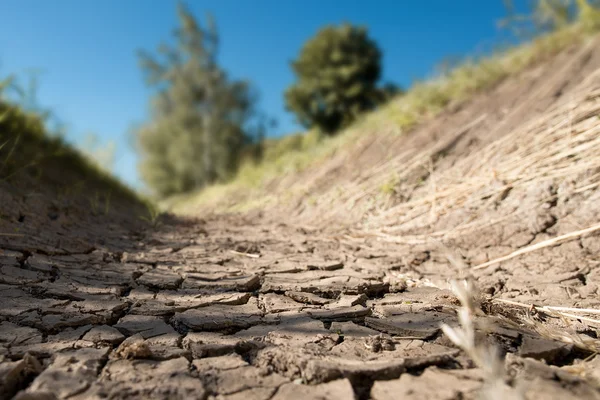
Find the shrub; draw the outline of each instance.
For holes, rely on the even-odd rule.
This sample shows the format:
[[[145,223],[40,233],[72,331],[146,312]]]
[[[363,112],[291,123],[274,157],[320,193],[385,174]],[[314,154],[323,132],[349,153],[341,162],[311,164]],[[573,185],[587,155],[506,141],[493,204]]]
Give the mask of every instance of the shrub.
[[[369,37],[365,28],[345,24],[340,26],[326,26],[305,44],[296,60],[292,62],[292,68],[298,80],[285,93],[286,107],[294,113],[301,124],[308,128],[316,127],[326,133],[332,133],[351,124],[359,114],[372,109],[400,91],[395,85],[388,85],[381,89],[375,87],[381,75],[381,52],[375,42]]]

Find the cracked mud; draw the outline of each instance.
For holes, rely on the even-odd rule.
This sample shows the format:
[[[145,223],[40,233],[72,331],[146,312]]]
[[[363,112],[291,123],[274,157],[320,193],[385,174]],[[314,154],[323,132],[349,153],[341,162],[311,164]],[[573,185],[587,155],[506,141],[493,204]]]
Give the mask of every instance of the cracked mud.
[[[413,285],[399,272],[410,266],[397,263],[397,256],[362,257],[347,246],[320,241],[318,237],[298,233],[296,228],[278,225],[266,231],[228,221],[226,230],[219,221],[197,222],[208,233],[198,239],[196,225],[183,226],[174,221],[153,233],[148,243],[125,241],[116,253],[99,248],[85,254],[48,255],[31,248],[27,251],[3,250],[0,290],[0,383],[5,399],[15,395],[17,399],[158,398],[280,399],[331,398],[388,399],[411,395],[417,398],[474,398],[483,381],[477,369],[440,333],[440,322],[454,324],[457,299],[447,290]],[[515,354],[511,362],[519,367],[545,371],[539,385],[551,384],[546,375],[559,374],[560,368],[545,364],[561,365],[576,355],[573,346],[540,338],[531,332],[517,331],[498,322],[491,341]],[[569,376],[569,380],[550,381],[566,394],[574,384],[583,395],[598,395],[588,383]],[[252,236],[261,257],[253,258],[231,252],[231,244]],[[392,285],[399,279],[406,279],[403,285]],[[565,285],[555,278],[557,290]],[[512,287],[510,278],[504,287]]]
[[[571,176],[546,177],[524,185],[501,183],[493,194],[478,192],[430,220],[431,202],[420,202],[431,190],[420,182],[402,182],[407,197],[386,205],[391,211],[412,199],[412,205],[401,212],[366,216],[373,207],[359,184],[337,203],[353,200],[354,209],[316,204],[309,214],[304,201],[299,209],[282,205],[246,215],[207,215],[204,220],[166,215],[155,228],[139,220],[140,206],[113,198],[110,213],[93,213],[84,194],[64,199],[52,182],[43,185],[26,175],[16,185],[0,181],[0,232],[12,234],[0,236],[0,398],[31,399],[361,399],[476,399],[483,382],[482,372],[441,332],[440,323],[455,325],[458,302],[446,283],[458,274],[436,243],[415,240],[432,232],[451,232],[444,238],[468,268],[600,220],[600,193],[593,185],[600,181],[600,165]],[[598,290],[600,275],[600,241],[596,232],[475,271],[486,315],[476,319],[479,341],[501,348],[510,386],[522,385],[525,399],[600,398],[599,358],[575,345],[548,338],[514,321],[528,311],[490,301],[491,297],[533,304],[599,309]],[[600,52],[585,48],[557,58],[562,70],[551,63],[507,82],[457,111],[447,113],[406,138],[406,145],[371,146],[355,162],[374,166],[384,149],[431,142],[440,126],[462,126],[485,108],[498,128],[494,135],[508,134],[535,113],[533,103],[545,110],[562,110],[548,93],[555,87],[579,102],[582,115],[571,125],[574,133],[595,127],[600,109],[596,101],[600,90]],[[445,151],[433,168],[444,171],[475,153],[496,139],[486,136],[489,126],[470,131]],[[548,319],[543,322],[597,340],[597,327],[578,320]],[[356,221],[374,222],[378,218],[396,230],[396,241],[388,241],[390,235],[368,235],[370,229]],[[313,182],[314,193],[326,200],[332,184]],[[330,178],[349,185],[359,179],[354,172]],[[534,82],[545,81],[544,91],[533,91],[521,81]],[[510,113],[496,106],[498,102],[517,105]],[[56,167],[55,175],[69,180],[69,172]],[[543,121],[543,129],[558,124]]]

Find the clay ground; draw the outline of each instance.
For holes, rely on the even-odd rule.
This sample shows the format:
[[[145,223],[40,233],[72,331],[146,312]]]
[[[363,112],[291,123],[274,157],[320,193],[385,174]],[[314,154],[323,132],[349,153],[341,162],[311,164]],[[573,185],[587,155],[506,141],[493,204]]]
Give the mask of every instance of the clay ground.
[[[540,310],[541,305],[599,309],[600,243],[597,230],[577,233],[600,223],[600,119],[600,48],[596,41],[572,48],[466,103],[456,104],[411,133],[372,135],[312,170],[273,182],[263,205],[244,214],[216,215],[197,209],[195,217],[164,216],[151,223],[139,219],[148,211],[136,204],[90,191],[68,190],[58,184],[69,174],[56,166],[47,169],[52,178],[44,180],[25,174],[18,180],[0,183],[0,397],[22,399],[295,399],[477,399],[484,373],[440,331],[441,322],[456,326],[457,297],[447,289],[449,280],[470,272],[481,291],[483,315],[476,319],[479,342],[501,349],[508,384],[523,391],[525,398],[600,398],[598,325],[591,313],[575,319]],[[564,240],[536,249],[530,246],[569,234]],[[497,258],[525,251],[503,261]],[[245,201],[244,193],[231,201]]]

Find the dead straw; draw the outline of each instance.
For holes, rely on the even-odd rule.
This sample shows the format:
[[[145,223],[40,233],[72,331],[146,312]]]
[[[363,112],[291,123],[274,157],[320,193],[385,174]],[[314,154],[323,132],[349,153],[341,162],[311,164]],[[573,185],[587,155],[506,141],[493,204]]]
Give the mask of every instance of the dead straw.
[[[525,254],[544,248],[559,244],[598,230],[600,230],[600,224],[597,224],[588,228],[572,232],[550,239],[522,248],[505,256],[494,259],[478,265],[472,268],[474,270],[478,270],[512,259],[521,255]]]
[[[589,323],[600,327],[600,320],[595,319],[575,314],[572,312],[577,312],[587,314],[600,314],[600,310],[590,309],[583,309],[571,307],[540,306],[504,299],[495,299],[492,301],[520,307],[530,310],[542,311],[551,315],[558,315],[567,318],[576,320],[585,321]],[[571,311],[568,313],[563,311]]]

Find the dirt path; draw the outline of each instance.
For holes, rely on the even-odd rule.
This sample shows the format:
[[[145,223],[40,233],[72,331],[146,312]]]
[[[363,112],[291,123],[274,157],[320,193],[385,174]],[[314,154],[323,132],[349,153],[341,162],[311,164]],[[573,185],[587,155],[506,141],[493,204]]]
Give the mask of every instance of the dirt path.
[[[483,372],[440,331],[441,323],[456,325],[457,298],[447,289],[449,281],[460,276],[462,268],[472,273],[482,294],[484,315],[475,319],[479,343],[498,347],[504,357],[507,383],[529,399],[600,398],[598,325],[593,313],[573,318],[539,306],[555,306],[600,309],[600,231],[572,234],[600,224],[600,101],[600,53],[597,41],[569,51],[432,120],[406,137],[370,135],[347,154],[340,154],[320,166],[320,173],[304,172],[272,188],[273,197],[292,199],[243,215],[209,216],[204,220],[167,216],[151,224],[142,220],[149,212],[133,201],[110,197],[105,187],[80,188],[78,175],[49,164],[34,173],[25,172],[10,182],[0,179],[0,398],[35,399],[349,399],[476,399],[483,383]],[[392,193],[383,196],[379,188],[392,174],[396,174]],[[282,195],[295,178],[301,197]],[[570,234],[560,242],[543,243]],[[317,198],[308,202],[306,192]]]
[[[102,238],[115,241],[113,249],[97,244],[84,252],[74,253],[35,247],[17,240],[6,241],[0,259],[2,265],[0,279],[0,391],[6,399],[21,389],[18,399],[159,398],[287,399],[292,398],[362,399],[433,398],[474,398],[481,385],[481,372],[440,332],[440,322],[454,323],[457,301],[450,291],[428,286],[422,273],[415,272],[431,258],[427,253],[392,253],[387,246],[361,246],[345,243],[332,234],[279,224],[271,225],[224,217],[207,221],[167,219],[157,228],[141,232],[113,231]],[[531,398],[570,398],[599,398],[595,385],[558,367],[588,355],[570,345],[544,339],[528,329],[507,329],[506,323],[496,321],[486,339],[510,353],[505,362],[509,371],[528,381],[527,390]],[[568,277],[549,277],[558,287],[568,283]],[[572,280],[582,279],[574,273]]]

